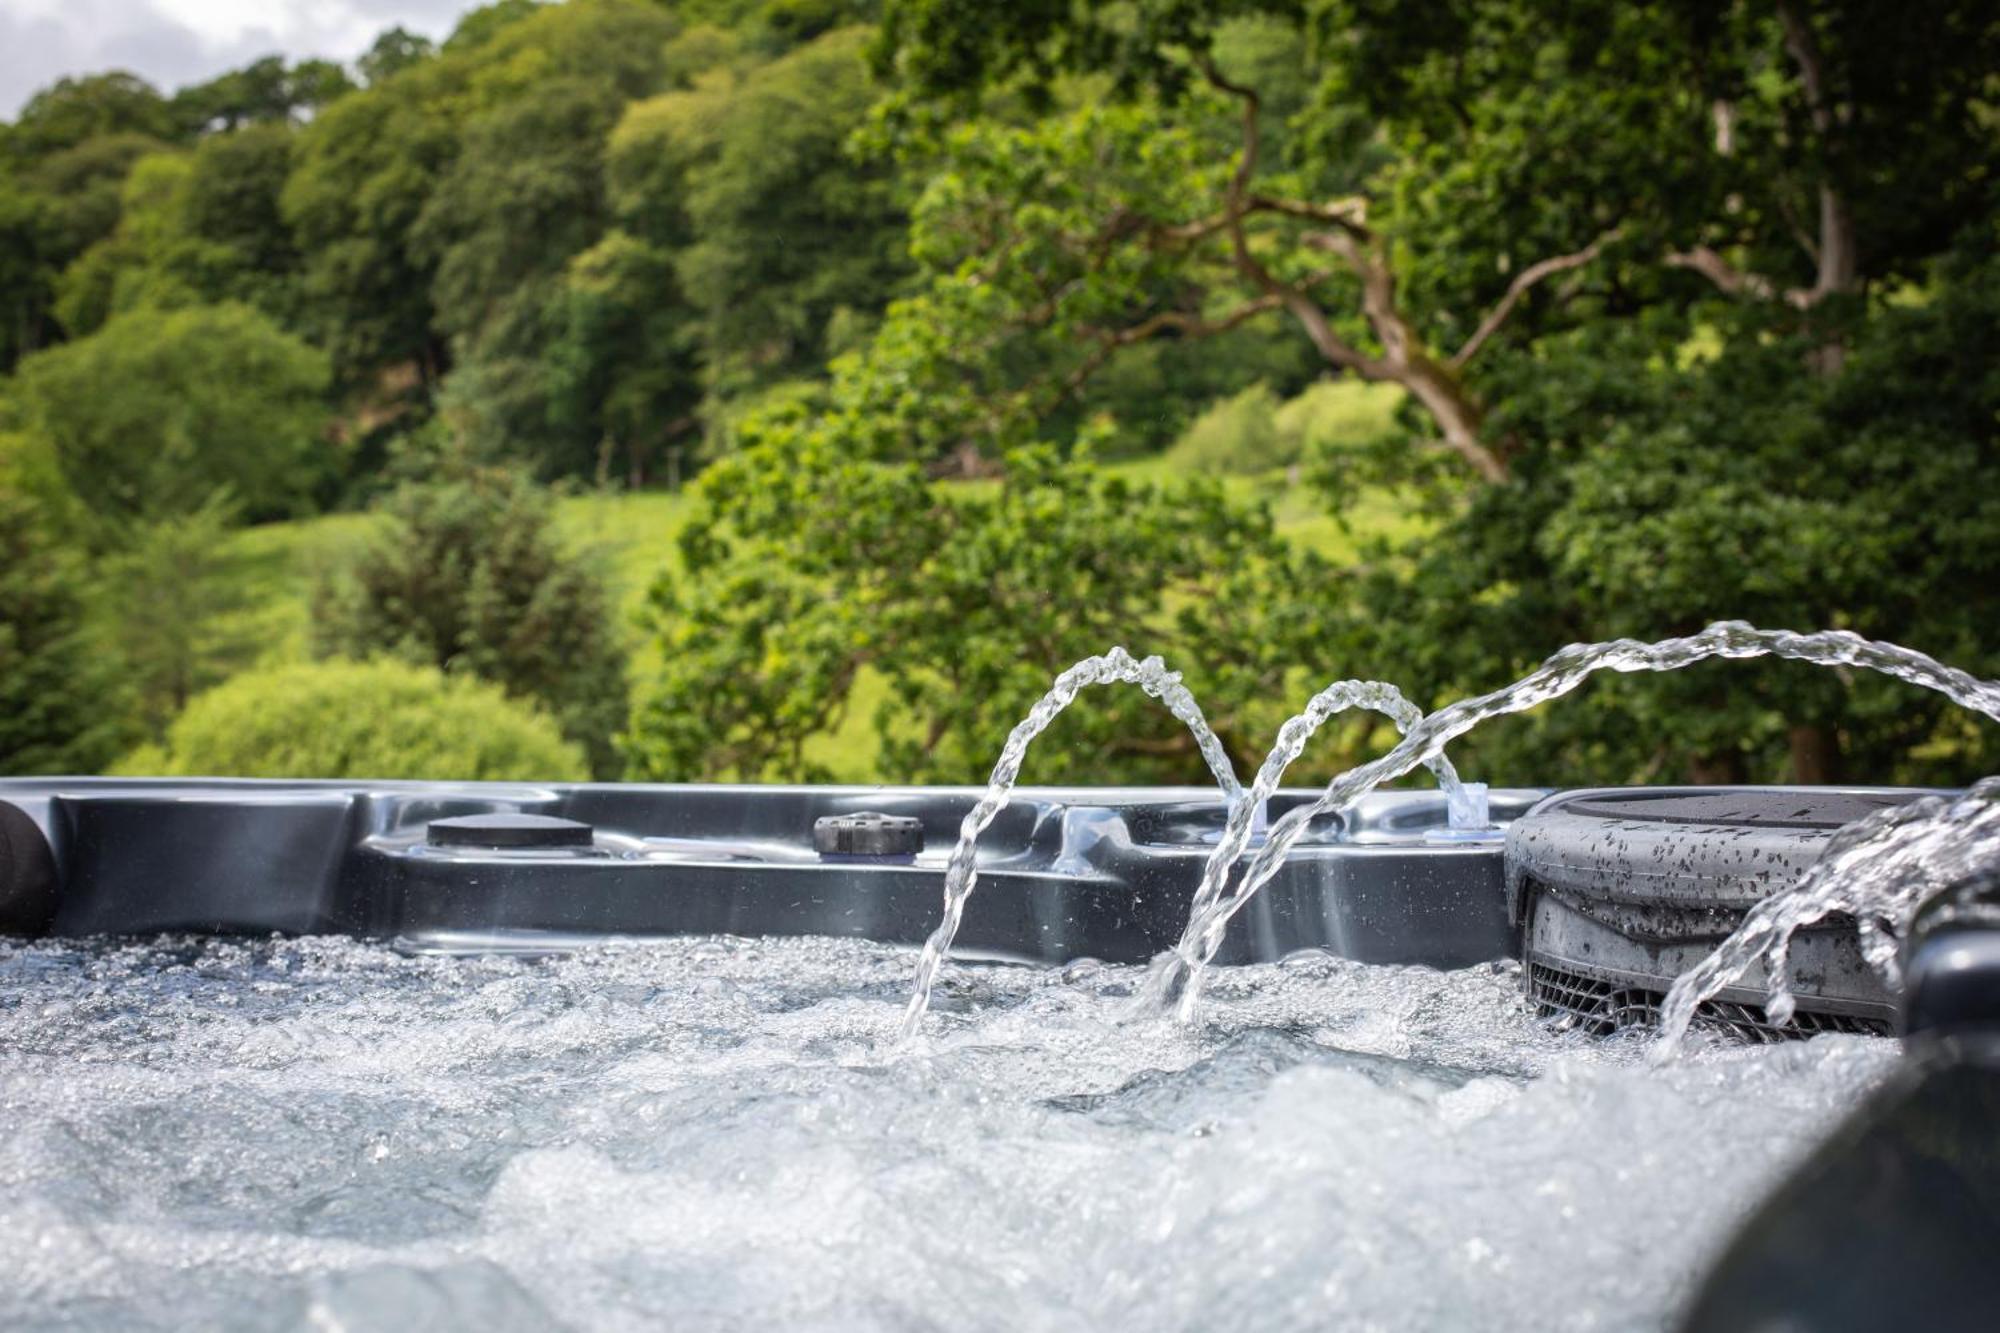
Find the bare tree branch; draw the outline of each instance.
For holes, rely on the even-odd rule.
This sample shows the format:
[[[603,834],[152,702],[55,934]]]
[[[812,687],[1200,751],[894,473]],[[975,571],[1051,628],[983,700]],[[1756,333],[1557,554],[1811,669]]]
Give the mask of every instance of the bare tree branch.
[[[1364,242],[1373,241],[1373,236],[1366,226],[1367,200],[1355,197],[1322,204],[1263,195],[1252,195],[1245,202],[1245,211],[1253,213],[1275,213],[1343,228]]]
[[[1377,337],[1382,343],[1390,366],[1407,364],[1417,343],[1414,333],[1396,308],[1393,274],[1371,244],[1365,248],[1362,240],[1348,230],[1307,233],[1301,239],[1307,246],[1339,255],[1361,282],[1364,314]]]
[[[1504,461],[1480,439],[1480,406],[1466,394],[1454,370],[1428,355],[1415,331],[1396,308],[1393,272],[1380,252],[1380,241],[1348,210],[1334,206],[1332,215],[1314,219],[1331,224],[1331,230],[1306,234],[1303,243],[1338,255],[1361,280],[1364,315],[1385,352],[1382,357],[1368,357],[1337,334],[1323,309],[1302,290],[1282,284],[1251,251],[1243,220],[1251,205],[1249,190],[1259,155],[1259,97],[1254,89],[1232,82],[1205,56],[1199,65],[1209,84],[1241,101],[1244,146],[1226,193],[1224,213],[1236,269],[1282,303],[1306,331],[1324,361],[1370,380],[1400,384],[1432,415],[1449,443],[1483,479],[1499,485],[1509,476]]]
[[[1488,313],[1474,332],[1450,359],[1449,364],[1455,369],[1462,369],[1504,323],[1528,291],[1551,276],[1586,266],[1595,260],[1605,247],[1621,234],[1622,228],[1614,227],[1599,236],[1583,249],[1567,254],[1544,259],[1521,271],[1510,284],[1502,298]]]
[[[1685,251],[1670,252],[1663,258],[1667,266],[1695,272],[1706,278],[1726,295],[1770,299],[1776,294],[1772,284],[1761,275],[1737,268],[1710,247],[1701,245]]]
[[[1255,90],[1229,80],[1205,57],[1200,68],[1213,87],[1237,97],[1242,104],[1243,150],[1227,191],[1224,213],[1235,263],[1239,271],[1270,295],[1278,297],[1299,322],[1324,359],[1341,368],[1369,373],[1371,360],[1339,336],[1316,303],[1278,281],[1251,251],[1243,224],[1249,185],[1260,153],[1259,97]]]
[[[1366,200],[1357,198],[1321,203],[1263,195],[1249,195],[1241,201],[1240,215],[1268,214],[1286,216],[1344,228],[1363,239],[1373,239],[1366,227]],[[1197,241],[1226,230],[1231,224],[1232,213],[1227,209],[1221,213],[1186,223],[1152,228],[1151,234],[1161,239],[1176,242]]]
[[[1213,319],[1174,310],[1160,311],[1136,324],[1120,330],[1099,333],[1098,347],[1066,377],[1057,400],[1075,394],[1117,350],[1173,329],[1187,337],[1207,337],[1227,332],[1260,315],[1283,308],[1284,302],[1281,294],[1268,293],[1239,305],[1223,316]],[[1319,272],[1301,283],[1301,290],[1308,289],[1329,275]]]
[[[1804,310],[1830,295],[1852,288],[1858,276],[1858,258],[1854,225],[1845,198],[1829,179],[1823,176],[1818,191],[1820,214],[1816,279],[1812,288],[1790,299]],[[1821,57],[1811,25],[1789,0],[1779,0],[1777,7],[1787,50],[1798,67],[1811,122],[1823,141],[1837,133],[1837,114],[1827,95]]]

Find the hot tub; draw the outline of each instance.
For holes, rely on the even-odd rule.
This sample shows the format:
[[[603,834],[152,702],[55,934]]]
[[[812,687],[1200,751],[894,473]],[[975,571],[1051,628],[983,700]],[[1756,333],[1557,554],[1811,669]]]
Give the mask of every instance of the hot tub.
[[[0,1097],[10,1132],[0,1151],[0,1322],[9,1327],[1047,1327],[1164,1326],[1863,1327],[1884,1313],[1871,1282],[1934,1326],[1986,1326],[1974,1256],[2000,1229],[1994,939],[1977,885],[1911,941],[1908,987],[1862,1017],[1909,1027],[1908,1050],[1864,1027],[1763,1046],[1719,1021],[1681,1062],[1652,1068],[1642,1003],[1584,1012],[1554,1007],[1520,957],[1535,916],[1522,845],[1544,791],[1493,792],[1493,831],[1453,834],[1433,793],[1383,792],[1317,829],[1232,928],[1198,1025],[1133,1011],[1143,962],[1175,942],[1223,815],[1212,791],[1023,790],[980,842],[980,881],[930,1022],[915,1043],[893,1035],[970,790],[15,780],[0,785],[0,921]],[[1543,856],[1539,883],[1606,925],[1588,876]],[[1598,936],[1552,935],[1575,976],[1609,972]],[[1896,1258],[1908,1281],[1842,1259],[1856,1245]]]

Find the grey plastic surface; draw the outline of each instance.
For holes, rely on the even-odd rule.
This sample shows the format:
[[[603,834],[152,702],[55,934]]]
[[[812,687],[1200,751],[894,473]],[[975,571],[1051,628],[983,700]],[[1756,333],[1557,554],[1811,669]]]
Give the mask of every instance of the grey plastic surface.
[[[1795,880],[1812,864],[1836,828],[1874,811],[1929,794],[1907,789],[1750,788],[1722,789],[1659,788],[1655,789],[1587,789],[1554,796],[1508,830],[1509,879],[1518,887],[1527,880],[1583,898],[1612,903],[1700,906],[1741,910]]]
[[[30,812],[48,835],[62,873],[54,934],[335,932],[451,949],[532,948],[612,934],[846,935],[914,945],[940,916],[943,868],[976,789],[270,782],[19,779],[0,781],[0,797]],[[980,880],[958,940],[963,952],[1039,960],[1143,961],[1175,942],[1224,814],[1215,792],[1190,789],[1023,789],[980,842]],[[1428,845],[1425,834],[1446,824],[1445,801],[1432,791],[1376,793],[1340,820],[1324,820],[1263,895],[1234,922],[1220,957],[1227,962],[1272,958],[1319,946],[1367,961],[1461,966],[1512,952],[1499,845]],[[868,810],[917,821],[927,850],[907,861],[822,859],[812,838],[816,820]],[[593,826],[589,846],[530,848],[433,845],[432,822],[491,813],[548,816]],[[1494,815],[1501,823],[1526,811],[1542,792],[1495,792]],[[1273,799],[1274,817],[1310,796],[1295,791]]]

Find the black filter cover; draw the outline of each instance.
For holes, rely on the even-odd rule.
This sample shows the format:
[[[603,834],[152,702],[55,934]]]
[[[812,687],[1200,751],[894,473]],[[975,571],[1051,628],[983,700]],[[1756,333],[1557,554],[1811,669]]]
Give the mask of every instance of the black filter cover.
[[[1681,1321],[1682,1333],[1749,1333],[1785,1329],[1864,1333],[1888,1328],[1984,1332],[2000,1325],[1993,1282],[1994,1260],[2000,1257],[2000,1049],[1991,1037],[1929,1048],[1910,1059],[1752,1215],[1701,1285]]]
[[[1784,788],[1642,788],[1583,791],[1549,800],[1508,830],[1508,874],[1517,891],[1527,879],[1584,900],[1741,910],[1795,881],[1819,856],[1831,834],[1844,825],[1930,794],[1919,790]]]

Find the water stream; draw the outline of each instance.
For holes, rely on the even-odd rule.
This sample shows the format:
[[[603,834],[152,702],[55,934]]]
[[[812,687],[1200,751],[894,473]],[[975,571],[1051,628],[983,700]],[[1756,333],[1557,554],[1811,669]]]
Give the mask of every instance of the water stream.
[[[916,982],[903,1025],[905,1035],[913,1034],[920,1024],[939,970],[957,930],[977,878],[976,847],[979,836],[1007,804],[1030,744],[1089,686],[1120,683],[1134,685],[1161,702],[1186,725],[1221,788],[1233,816],[1240,811],[1248,818],[1243,789],[1225,750],[1178,673],[1168,670],[1158,655],[1136,660],[1121,646],[1083,660],[1061,673],[1033,709],[1010,733],[993,768],[986,791],[961,823],[959,838],[947,864],[942,920],[922,949]]]
[[[1862,667],[1936,691],[1964,707],[2000,721],[2000,683],[1981,680],[1916,651],[1842,631],[1807,633],[1759,629],[1742,622],[1718,622],[1693,635],[1650,643],[1629,639],[1569,646],[1550,657],[1540,668],[1508,686],[1440,709],[1415,724],[1393,750],[1334,779],[1315,802],[1294,810],[1274,825],[1268,840],[1227,895],[1223,890],[1233,865],[1219,854],[1211,858],[1196,897],[1204,906],[1192,915],[1179,943],[1156,966],[1148,990],[1164,998],[1178,992],[1178,1009],[1184,1020],[1193,1016],[1205,970],[1219,948],[1228,923],[1277,872],[1313,817],[1346,807],[1381,784],[1401,776],[1441,753],[1446,745],[1488,719],[1519,712],[1570,693],[1597,671],[1656,672],[1678,669],[1711,658],[1745,659],[1769,655],[1831,667]]]
[[[1253,829],[1250,813],[1261,808],[1277,790],[1287,769],[1301,754],[1312,736],[1328,719],[1359,706],[1386,715],[1405,737],[1424,717],[1394,684],[1367,680],[1343,680],[1331,684],[1312,697],[1305,708],[1281,726],[1278,739],[1257,773],[1247,801],[1232,812],[1191,905],[1191,919],[1209,910],[1221,889],[1224,877],[1215,873],[1216,868],[1234,864],[1248,845]],[[1451,823],[1456,826],[1468,819],[1472,804],[1452,763],[1440,752],[1422,760],[1432,771],[1452,813]],[[1282,827],[1295,822],[1290,815],[1279,821]]]
[[[949,950],[977,878],[975,855],[978,837],[1007,802],[1029,745],[1088,684],[1129,682],[1162,699],[1195,735],[1228,800],[1228,817],[1210,865],[1233,863],[1255,833],[1287,767],[1301,753],[1312,734],[1331,717],[1358,707],[1385,714],[1405,735],[1423,716],[1395,685],[1377,681],[1343,680],[1326,687],[1280,729],[1278,742],[1261,767],[1251,790],[1244,794],[1224,751],[1177,673],[1168,672],[1157,656],[1135,663],[1122,647],[1082,661],[1063,673],[1027,717],[1012,731],[991,774],[986,794],[965,819],[947,869],[943,920],[926,943],[902,1031],[912,1036],[920,1026],[938,970]],[[1472,818],[1477,807],[1448,759],[1440,754],[1424,759],[1445,795],[1454,828]],[[1197,912],[1207,904],[1198,896],[1194,905]]]
[[[1893,990],[1901,985],[1897,948],[1914,913],[1932,894],[2000,865],[2000,778],[1987,778],[1961,794],[1933,796],[1881,811],[1836,831],[1817,861],[1796,884],[1757,903],[1736,931],[1704,961],[1678,978],[1663,1005],[1656,1059],[1674,1056],[1699,1007],[1761,965],[1768,977],[1767,1015],[1777,1024],[1789,1021],[1796,1007],[1788,985],[1789,941],[1795,932],[1837,912],[1851,914],[1859,926],[1864,954]]]

